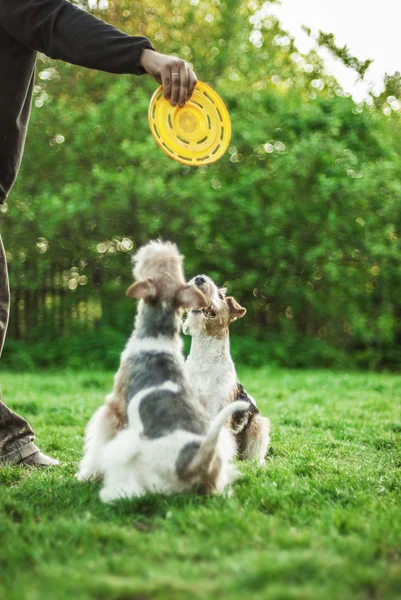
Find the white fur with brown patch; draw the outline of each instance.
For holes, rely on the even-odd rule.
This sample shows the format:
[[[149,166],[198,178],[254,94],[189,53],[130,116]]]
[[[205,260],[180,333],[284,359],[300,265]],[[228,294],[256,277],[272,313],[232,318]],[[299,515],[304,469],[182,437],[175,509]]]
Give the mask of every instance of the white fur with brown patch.
[[[225,406],[234,400],[238,379],[235,366],[230,353],[229,326],[232,322],[246,314],[246,310],[237,303],[233,297],[226,297],[226,288],[219,288],[207,275],[198,275],[188,283],[197,285],[208,301],[208,308],[204,310],[191,310],[187,315],[183,325],[183,332],[192,336],[191,348],[185,364],[187,375],[202,403],[213,417]],[[270,422],[268,418],[255,414],[244,431],[241,443],[241,457],[248,460],[256,460],[263,465],[270,440]]]
[[[192,490],[199,484],[206,486],[207,490],[220,493],[239,476],[232,462],[236,450],[232,435],[223,427],[225,420],[236,412],[246,410],[248,403],[240,401],[232,403],[214,417],[207,428],[208,414],[201,411],[184,373],[184,361],[179,333],[182,323],[180,316],[184,308],[192,306],[205,307],[207,302],[202,292],[194,285],[185,283],[181,257],[175,245],[168,243],[152,242],[137,252],[134,259],[134,276],[141,278],[128,289],[127,294],[140,300],[134,331],[123,353],[113,392],[108,398],[105,405],[98,410],[88,425],[84,457],[81,463],[78,478],[84,480],[104,476],[104,484],[100,496],[105,502],[124,497],[140,496],[148,492],[169,493]],[[181,373],[177,378],[184,383],[180,385],[171,379],[155,386],[139,384],[133,393],[132,384],[139,369],[149,370],[147,356],[152,353],[160,354],[165,365],[171,365],[172,359],[175,366],[171,373]],[[167,394],[173,395],[173,407],[177,407],[177,402],[185,402],[183,413],[195,423],[202,423],[202,436],[182,421],[182,429],[175,429],[177,422],[174,412],[165,413],[161,421],[155,416],[153,398],[159,394],[165,407]],[[166,324],[154,319],[154,306],[162,316],[169,306],[168,337],[160,331],[161,326],[166,331]],[[188,446],[195,449],[188,464],[176,463]],[[122,402],[128,402],[127,427],[121,425]],[[151,382],[156,373],[150,370],[146,378]],[[157,425],[156,430],[149,429],[149,419],[152,426]],[[129,381],[130,397],[126,398]],[[112,406],[117,413],[110,412]]]
[[[127,423],[125,389],[129,374],[129,359],[134,354],[147,351],[162,352],[170,352],[182,357],[182,340],[178,337],[172,339],[161,335],[155,337],[138,339],[135,335],[131,335],[121,356],[119,369],[115,376],[114,389],[106,398],[104,405],[97,410],[87,425],[85,433],[85,447],[83,459],[80,461],[79,470],[76,476],[79,481],[99,480],[103,475],[103,471],[100,457],[104,446],[126,427]],[[141,300],[138,304],[136,322],[140,320],[145,298],[164,302],[174,300],[177,305],[177,318],[179,323],[184,309],[197,301],[201,307],[205,305],[204,297],[195,286],[186,284],[183,269],[183,258],[176,245],[169,242],[152,241],[138,250],[133,258],[133,275],[139,280],[127,289],[127,295]],[[181,364],[184,365],[184,357]]]

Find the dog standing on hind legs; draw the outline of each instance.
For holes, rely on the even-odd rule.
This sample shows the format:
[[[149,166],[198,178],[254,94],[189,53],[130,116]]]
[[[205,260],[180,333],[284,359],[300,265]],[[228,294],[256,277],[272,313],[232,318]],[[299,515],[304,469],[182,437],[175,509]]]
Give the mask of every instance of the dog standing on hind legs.
[[[235,443],[231,434],[223,425],[234,413],[248,409],[248,403],[239,401],[226,406],[212,421],[209,414],[201,405],[193,392],[185,373],[180,334],[183,310],[192,306],[203,307],[207,304],[205,297],[196,286],[186,284],[182,268],[182,259],[175,245],[168,243],[152,242],[139,250],[134,258],[134,275],[137,280],[129,289],[127,294],[140,300],[134,330],[123,353],[114,391],[102,408],[97,411],[88,426],[84,458],[81,463],[78,478],[84,480],[104,475],[104,486],[101,492],[101,500],[108,501],[123,497],[140,496],[148,492],[171,493],[196,490],[206,493],[221,492],[237,477],[238,472],[232,463],[235,452]],[[125,413],[128,419],[128,426],[116,434],[116,430],[121,426],[120,418]]]
[[[226,297],[226,288],[220,288],[206,275],[199,275],[189,281],[200,289],[207,299],[207,308],[193,308],[188,314],[183,326],[183,331],[192,336],[190,353],[186,362],[187,374],[201,401],[213,417],[224,407],[237,400],[249,401],[248,411],[233,414],[229,426],[236,439],[239,456],[247,460],[255,460],[263,465],[270,440],[270,420],[261,416],[253,397],[248,394],[238,380],[234,363],[230,355],[229,326],[233,321],[244,316],[247,310],[240,306],[233,297]]]

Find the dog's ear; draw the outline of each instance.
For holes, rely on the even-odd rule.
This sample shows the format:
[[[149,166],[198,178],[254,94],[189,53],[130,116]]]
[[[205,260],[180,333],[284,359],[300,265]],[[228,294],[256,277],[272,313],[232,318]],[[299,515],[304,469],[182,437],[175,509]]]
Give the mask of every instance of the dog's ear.
[[[237,319],[243,317],[246,313],[246,309],[239,304],[232,296],[230,296],[225,298],[225,300],[230,311],[230,322],[232,322]]]
[[[175,295],[175,301],[177,305],[187,309],[192,308],[199,309],[207,306],[208,304],[206,299],[203,293],[196,286],[192,285],[185,285],[178,290]]]
[[[136,282],[129,287],[126,292],[127,296],[138,299],[149,300],[156,298],[157,294],[157,289],[151,278],[141,281]]]

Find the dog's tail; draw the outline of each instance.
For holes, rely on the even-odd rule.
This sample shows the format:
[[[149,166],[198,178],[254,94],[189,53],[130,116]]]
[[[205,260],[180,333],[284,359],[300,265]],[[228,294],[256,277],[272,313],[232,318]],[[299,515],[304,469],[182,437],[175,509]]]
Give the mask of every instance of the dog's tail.
[[[231,403],[220,411],[211,423],[205,439],[189,464],[187,468],[187,475],[192,476],[197,474],[201,474],[202,478],[207,480],[209,474],[212,469],[215,457],[217,443],[219,438],[220,431],[230,416],[236,412],[248,410],[250,403],[243,401],[236,401]]]

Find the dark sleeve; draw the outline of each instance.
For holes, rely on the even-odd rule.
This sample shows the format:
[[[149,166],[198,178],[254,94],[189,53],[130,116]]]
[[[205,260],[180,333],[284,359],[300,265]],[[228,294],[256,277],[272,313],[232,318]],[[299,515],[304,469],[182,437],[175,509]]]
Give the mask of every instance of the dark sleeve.
[[[152,48],[150,41],[144,37],[131,37],[65,0],[0,0],[0,25],[13,37],[23,45],[43,53],[52,58],[62,60],[77,65],[113,73],[124,73],[141,74],[145,71],[138,64],[143,48]]]

